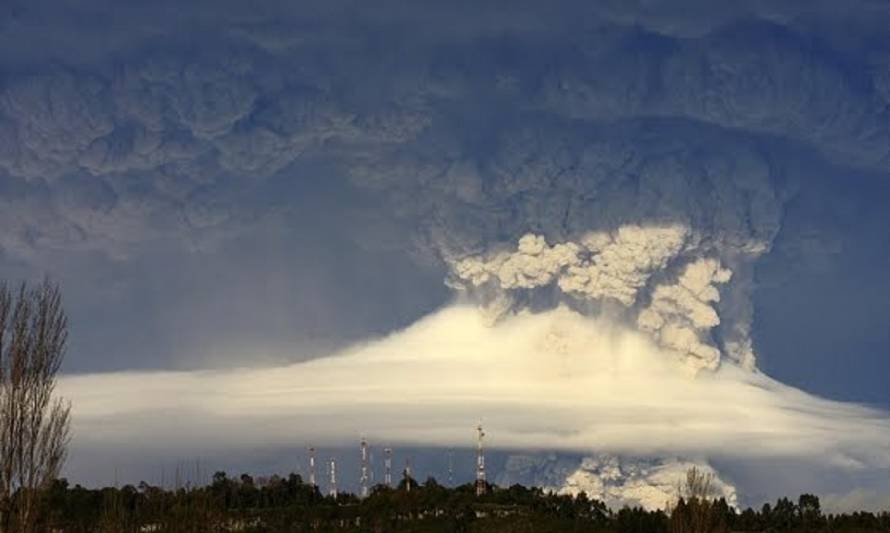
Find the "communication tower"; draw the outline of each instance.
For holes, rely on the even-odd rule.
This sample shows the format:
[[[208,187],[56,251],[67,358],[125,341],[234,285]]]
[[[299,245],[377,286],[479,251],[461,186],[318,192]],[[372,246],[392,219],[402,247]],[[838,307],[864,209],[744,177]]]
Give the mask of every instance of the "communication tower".
[[[330,460],[330,482],[329,495],[334,498],[337,498],[338,493],[337,488],[336,465],[336,461],[333,457]]]
[[[316,486],[316,472],[315,451],[316,451],[314,447],[308,447],[309,461],[309,484],[314,487]]]
[[[361,497],[364,498],[368,497],[369,493],[369,473],[368,450],[368,445],[364,436],[361,440],[361,475],[360,479],[361,485]]]
[[[483,439],[485,435],[481,422],[477,427],[477,452],[476,485],[476,492],[477,496],[485,495],[486,490],[485,458],[484,456]]]
[[[384,448],[384,484],[387,488],[392,486],[392,448]]]

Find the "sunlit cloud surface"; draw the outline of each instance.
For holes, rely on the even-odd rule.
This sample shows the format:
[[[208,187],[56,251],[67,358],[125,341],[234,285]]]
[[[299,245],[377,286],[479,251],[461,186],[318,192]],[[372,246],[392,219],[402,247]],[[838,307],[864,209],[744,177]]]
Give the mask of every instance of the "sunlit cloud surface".
[[[74,402],[75,447],[92,448],[131,447],[180,451],[290,445],[308,442],[335,445],[353,442],[362,434],[378,442],[395,442],[415,445],[462,446],[471,443],[473,428],[480,419],[487,427],[490,445],[503,449],[531,449],[644,454],[673,454],[731,458],[781,457],[810,458],[845,469],[887,466],[890,449],[890,417],[868,407],[825,400],[781,384],[764,375],[727,364],[714,373],[701,373],[694,377],[642,335],[605,320],[585,317],[563,307],[539,314],[524,313],[489,327],[473,307],[456,305],[434,313],[405,330],[332,356],[290,366],[219,371],[101,374],[63,377],[59,391]]]

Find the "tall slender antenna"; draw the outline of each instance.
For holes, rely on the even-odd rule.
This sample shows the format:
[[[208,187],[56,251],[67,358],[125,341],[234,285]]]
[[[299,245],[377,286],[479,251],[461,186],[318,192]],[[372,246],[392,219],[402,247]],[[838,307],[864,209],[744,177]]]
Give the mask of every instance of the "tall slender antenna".
[[[387,488],[392,486],[392,448],[388,447],[384,449],[384,484]]]
[[[336,465],[336,460],[332,457],[330,460],[330,486],[329,493],[332,498],[337,498],[338,494],[337,488]]]
[[[476,495],[479,496],[484,495],[486,491],[486,485],[485,462],[483,444],[483,439],[485,435],[481,422],[477,427],[477,461],[476,484]]]
[[[368,445],[364,436],[361,440],[361,475],[360,479],[361,485],[361,497],[364,498],[368,497],[369,493],[369,479],[368,456]]]
[[[310,486],[315,487],[316,485],[316,470],[315,451],[316,451],[314,447],[308,447],[309,461],[309,482]]]
[[[410,492],[411,488],[411,465],[410,458],[406,458],[405,465],[404,476],[405,478],[406,492]]]

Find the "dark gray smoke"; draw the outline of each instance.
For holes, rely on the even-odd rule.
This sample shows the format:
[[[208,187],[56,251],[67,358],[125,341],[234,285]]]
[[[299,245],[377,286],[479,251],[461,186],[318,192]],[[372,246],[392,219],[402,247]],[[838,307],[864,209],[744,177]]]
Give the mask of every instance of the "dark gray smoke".
[[[266,202],[283,180],[324,181],[379,194],[395,223],[416,229],[409,238],[372,226],[356,240],[369,249],[408,249],[416,258],[449,269],[448,284],[481,300],[493,319],[507,312],[566,303],[587,312],[619,314],[697,368],[715,368],[723,358],[754,367],[751,290],[756,261],[769,251],[781,226],[783,206],[808,179],[795,160],[806,150],[860,171],[884,173],[890,161],[889,75],[882,29],[890,18],[886,5],[864,1],[840,12],[833,4],[759,3],[728,9],[694,1],[681,17],[673,5],[603,2],[596,6],[570,5],[545,16],[527,5],[510,11],[459,3],[447,9],[355,9],[352,16],[365,21],[365,31],[354,31],[336,8],[317,6],[299,13],[274,5],[253,14],[239,8],[181,12],[182,25],[164,31],[165,2],[153,12],[131,8],[120,14],[140,30],[104,36],[121,51],[112,53],[85,37],[80,54],[70,50],[76,36],[54,29],[64,17],[40,3],[15,6],[0,41],[11,42],[27,21],[40,21],[53,36],[44,47],[9,58],[0,90],[0,249],[9,257],[32,262],[44,250],[85,250],[124,260],[148,242],[190,250],[213,250],[289,211],[288,202]],[[461,33],[434,31],[423,15],[461,22]],[[102,17],[102,10],[93,4],[65,9]],[[856,30],[855,35],[830,23],[839,18]]]

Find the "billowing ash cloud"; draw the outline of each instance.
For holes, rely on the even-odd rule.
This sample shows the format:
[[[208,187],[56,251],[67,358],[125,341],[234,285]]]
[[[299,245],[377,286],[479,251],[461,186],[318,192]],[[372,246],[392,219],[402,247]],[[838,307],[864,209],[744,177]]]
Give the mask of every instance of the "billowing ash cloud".
[[[329,83],[322,79],[297,79],[277,70],[288,66],[279,62],[272,70],[255,65],[255,52],[246,50],[227,59],[158,54],[113,66],[111,73],[56,67],[44,72],[12,76],[0,89],[0,174],[5,173],[12,192],[21,194],[26,202],[7,196],[9,219],[3,247],[8,251],[25,257],[36,249],[92,249],[123,257],[146,241],[171,240],[193,247],[236,232],[270,213],[255,205],[264,181],[310,152],[316,158],[329,138],[348,143],[391,143],[409,140],[425,127],[427,117],[401,107],[361,113],[320,86]]]
[[[373,37],[357,32],[324,30],[341,26],[326,9],[296,14],[284,10],[248,17],[239,9],[213,15],[220,31],[212,40],[218,48],[177,51],[176,40],[128,44],[129,54],[88,62],[43,62],[48,66],[10,69],[0,89],[0,166],[12,179],[55,183],[72,174],[84,176],[74,187],[83,197],[66,204],[55,185],[29,193],[43,195],[62,227],[58,233],[19,228],[4,248],[27,249],[37,240],[46,245],[110,248],[176,231],[190,233],[242,225],[255,214],[229,200],[303,159],[324,160],[364,186],[398,190],[396,205],[409,197],[418,204],[409,211],[441,222],[425,229],[421,242],[435,241],[445,252],[488,252],[493,244],[512,245],[527,232],[543,234],[553,243],[567,242],[590,230],[615,229],[617,206],[633,186],[652,196],[679,189],[666,183],[707,172],[712,183],[722,178],[740,184],[727,164],[763,165],[771,180],[778,173],[772,138],[805,144],[852,166],[885,170],[888,161],[887,68],[878,51],[845,68],[806,38],[815,22],[838,15],[828,4],[803,8],[795,3],[727,9],[697,5],[694,29],[661,4],[643,7],[605,2],[558,23],[573,30],[554,34],[534,25],[540,13],[524,8],[507,17],[499,10],[455,6],[439,15],[463,21],[466,32],[447,39],[437,32],[418,36],[414,9],[393,10],[386,60],[375,61]],[[672,213],[642,207],[622,221],[639,224],[663,217],[695,215],[704,183],[688,188],[689,206],[669,200]],[[863,40],[889,13],[865,1],[850,21],[860,25]],[[771,194],[752,180],[748,185],[753,208]],[[108,230],[122,220],[137,220],[146,233]],[[502,32],[503,43],[487,44],[476,39],[490,31]],[[850,56],[851,43],[825,43]],[[725,203],[709,204],[713,215],[727,211]],[[18,27],[12,24],[0,38],[14,38]],[[173,219],[168,228],[158,228],[158,218]],[[769,241],[769,231],[755,235],[761,243]],[[364,11],[372,28],[380,21]]]
[[[495,294],[487,301],[490,318],[495,320],[514,305],[511,293],[555,285],[562,293],[583,300],[615,303],[636,312],[636,323],[641,330],[650,332],[661,345],[685,358],[693,371],[703,368],[716,369],[720,360],[720,351],[711,345],[710,331],[722,323],[715,306],[721,299],[718,287],[731,281],[733,271],[721,267],[719,259],[703,258],[687,260],[674,277],[650,283],[653,277],[664,277],[669,265],[679,262],[689,230],[681,226],[644,228],[637,226],[621,226],[612,235],[605,233],[588,233],[579,242],[548,246],[543,237],[530,234],[520,238],[516,252],[498,252],[486,258],[470,257],[452,263],[455,287]],[[743,338],[731,337],[730,343],[741,343],[748,350],[740,351],[737,344],[727,345],[727,352],[737,362],[749,368],[754,366],[754,356],[750,349],[750,339],[744,337],[750,325],[744,322],[733,326],[741,331]]]
[[[680,255],[688,231],[684,227],[650,228],[623,225],[614,234],[592,233],[584,236],[580,244],[570,243],[549,247],[543,237],[529,234],[521,238],[516,253],[498,253],[484,261],[473,257],[458,261],[452,266],[455,276],[473,288],[492,287],[496,290],[511,291],[536,288],[554,284],[563,292],[583,300],[612,301],[629,308],[637,303],[639,293],[654,275],[665,270],[669,262]],[[686,357],[692,369],[707,368],[714,370],[719,363],[720,351],[701,340],[721,322],[713,305],[721,299],[716,285],[730,281],[732,272],[721,267],[717,259],[699,259],[686,265],[676,280],[657,284],[647,297],[648,303],[639,312],[637,323],[642,330],[651,332],[662,345]],[[500,293],[491,305],[496,314],[510,304]],[[741,360],[747,365],[753,365],[753,354]]]
[[[516,147],[495,154],[496,161],[525,158],[513,174],[496,173],[485,201],[499,217],[494,229],[499,232],[544,231],[520,236],[514,251],[497,242],[481,245],[478,231],[466,238],[462,228],[469,209],[457,202],[453,212],[435,219],[430,241],[452,266],[453,284],[483,295],[493,316],[540,299],[540,288],[552,287],[576,303],[615,307],[678,354],[687,357],[692,369],[717,367],[720,352],[750,368],[755,363],[749,336],[751,318],[747,275],[754,260],[770,249],[781,217],[781,194],[765,158],[747,147],[709,148],[703,139],[678,141],[656,136],[648,143],[632,145],[611,139],[572,148],[558,147],[537,153]],[[508,188],[520,173],[525,173],[522,188]],[[713,340],[709,331],[722,324],[719,344]],[[726,295],[723,303],[718,288]]]
[[[687,231],[681,227],[657,228],[642,228],[634,226],[622,226],[612,235],[605,233],[591,233],[584,236],[580,244],[571,243],[548,246],[543,236],[528,234],[519,239],[516,253],[501,253],[485,260],[473,257],[457,261],[453,266],[456,276],[476,287],[492,282],[502,289],[531,289],[556,283],[563,292],[591,299],[613,299],[626,306],[633,304],[639,291],[655,271],[665,268],[667,262],[678,254],[683,245]]]
[[[675,505],[682,482],[692,468],[710,478],[710,497],[723,498],[730,506],[737,507],[739,503],[736,488],[719,477],[719,472],[706,463],[696,462],[674,458],[653,460],[654,459],[624,458],[599,454],[583,458],[579,464],[571,459],[552,455],[543,457],[520,455],[510,456],[497,480],[500,486],[509,486],[518,483],[528,486],[537,486],[557,493],[577,495],[581,493],[606,503],[611,509],[619,509],[625,506],[640,506],[647,509],[668,509]]]
[[[729,282],[732,272],[721,268],[718,261],[705,259],[690,264],[686,267],[675,283],[660,285],[655,288],[651,297],[651,302],[639,315],[638,324],[642,330],[652,332],[661,344],[694,360],[696,367],[716,368],[719,360],[719,351],[701,341],[701,335],[720,324],[720,319],[711,304],[721,299],[716,285]],[[753,365],[752,359],[742,361],[746,364]]]
[[[137,260],[148,246],[186,255],[218,249],[247,233],[288,221],[296,208],[286,195],[307,195],[329,186],[375,196],[372,219],[416,229],[410,238],[373,228],[355,238],[365,250],[394,249],[450,271],[448,283],[480,300],[492,320],[525,308],[540,310],[563,302],[585,312],[615,315],[645,332],[692,369],[714,369],[724,360],[755,367],[753,283],[756,263],[771,250],[782,221],[784,205],[814,177],[800,166],[801,155],[824,158],[846,171],[885,174],[890,162],[890,72],[884,28],[890,17],[887,7],[864,0],[841,12],[832,3],[756,2],[743,7],[693,2],[683,11],[663,3],[601,2],[545,14],[532,7],[501,8],[456,5],[434,11],[464,30],[445,34],[419,23],[427,13],[390,5],[379,13],[356,7],[354,19],[342,20],[337,9],[292,10],[277,4],[258,14],[238,6],[181,8],[195,39],[166,30],[165,11],[123,10],[118,16],[134,27],[125,35],[104,35],[120,51],[78,50],[65,43],[94,42],[97,37],[54,30],[43,47],[6,57],[0,98],[0,253],[44,270],[47,249],[96,253],[118,261]],[[13,44],[31,21],[59,25],[65,17],[40,3],[14,10],[22,20],[0,27],[0,43]],[[103,11],[94,0],[85,9],[95,15]]]

